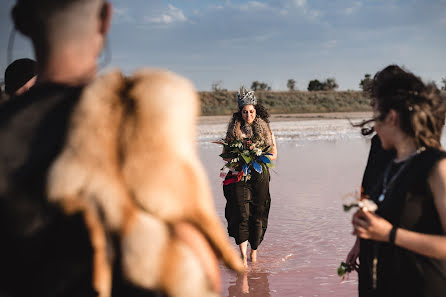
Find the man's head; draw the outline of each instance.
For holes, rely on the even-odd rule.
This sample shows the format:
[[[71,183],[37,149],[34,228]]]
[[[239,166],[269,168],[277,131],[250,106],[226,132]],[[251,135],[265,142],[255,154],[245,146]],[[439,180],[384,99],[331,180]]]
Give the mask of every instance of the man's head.
[[[37,63],[31,59],[25,58],[16,60],[7,67],[5,71],[5,92],[10,96],[16,96],[20,95],[24,93],[30,88],[34,85],[36,79],[37,71]]]
[[[107,2],[103,0],[18,0],[12,10],[12,16],[16,29],[23,34],[31,39],[35,47],[37,59],[44,58],[67,45],[88,43],[92,51],[99,55],[104,43],[105,37],[110,25],[111,15],[111,5]]]

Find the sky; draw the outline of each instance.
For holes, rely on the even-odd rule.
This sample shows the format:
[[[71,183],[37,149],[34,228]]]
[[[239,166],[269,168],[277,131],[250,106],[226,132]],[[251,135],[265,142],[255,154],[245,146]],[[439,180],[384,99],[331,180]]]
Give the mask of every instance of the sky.
[[[114,16],[108,42],[112,60],[102,71],[112,68],[120,68],[128,74],[141,67],[167,68],[190,79],[198,90],[210,90],[213,82],[219,82],[221,87],[234,91],[242,85],[249,87],[254,80],[265,82],[275,90],[286,90],[287,79],[295,79],[298,90],[306,90],[309,80],[334,77],[339,85],[339,90],[358,90],[360,81],[366,73],[373,74],[390,64],[402,65],[427,81],[436,81],[438,86],[446,75],[446,0],[269,0],[259,1],[223,0],[110,0],[114,7]],[[8,39],[13,26],[8,13],[15,0],[0,0],[0,80],[8,63],[7,58]],[[33,56],[30,44],[17,33],[13,49],[13,59]]]

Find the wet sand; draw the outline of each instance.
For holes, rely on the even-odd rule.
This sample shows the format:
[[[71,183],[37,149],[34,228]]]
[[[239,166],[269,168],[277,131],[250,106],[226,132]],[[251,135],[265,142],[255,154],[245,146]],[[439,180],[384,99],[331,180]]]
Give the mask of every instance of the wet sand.
[[[258,263],[250,263],[247,275],[237,276],[222,266],[223,296],[331,296],[357,296],[357,273],[352,273],[347,281],[342,282],[336,273],[336,269],[345,258],[355,239],[351,234],[352,229],[350,224],[351,214],[342,211],[343,196],[359,189],[371,141],[360,138],[348,139],[307,141],[303,139],[278,142],[279,158],[271,174],[271,191],[272,201],[268,228],[265,238],[258,251]],[[222,150],[218,145],[200,146],[200,154],[210,180],[218,214],[225,226],[224,211],[225,204],[219,171],[223,164],[218,155]],[[237,247],[231,237],[235,249]]]

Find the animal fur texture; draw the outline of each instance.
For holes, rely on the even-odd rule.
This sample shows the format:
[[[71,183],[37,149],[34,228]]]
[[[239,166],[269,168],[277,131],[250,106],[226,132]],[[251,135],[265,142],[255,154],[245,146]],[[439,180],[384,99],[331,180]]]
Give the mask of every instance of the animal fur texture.
[[[47,189],[50,200],[60,205],[67,214],[82,211],[89,230],[94,251],[94,286],[103,297],[110,296],[112,277],[112,261],[121,261],[125,277],[133,284],[142,288],[163,290],[170,296],[216,296],[200,262],[190,247],[175,237],[168,227],[175,222],[188,222],[197,227],[211,245],[217,255],[229,267],[237,271],[243,271],[243,266],[239,256],[231,246],[225,231],[216,214],[206,174],[199,160],[196,147],[195,128],[199,107],[198,97],[192,85],[186,80],[169,72],[160,70],[142,70],[127,78],[118,71],[112,72],[97,79],[84,90],[81,99],[72,116],[67,140],[61,154],[50,168]],[[110,233],[119,236],[122,259],[114,259],[110,252]]]
[[[256,117],[254,121],[251,125],[244,124],[239,120],[233,118],[228,125],[227,133],[226,135],[226,139],[242,139],[246,137],[252,138],[253,137],[263,141],[268,146],[272,146],[274,145],[272,133],[268,123],[259,117]]]

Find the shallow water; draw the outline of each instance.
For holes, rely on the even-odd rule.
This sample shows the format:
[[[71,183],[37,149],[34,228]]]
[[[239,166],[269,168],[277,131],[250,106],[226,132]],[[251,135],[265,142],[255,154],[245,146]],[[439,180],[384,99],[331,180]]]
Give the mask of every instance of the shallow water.
[[[335,135],[337,130],[341,137],[305,137],[301,134],[290,131],[286,137],[278,137],[279,158],[271,174],[271,191],[272,201],[268,228],[265,238],[258,251],[258,263],[250,263],[247,274],[238,276],[222,266],[223,296],[348,296],[357,296],[357,273],[352,273],[347,281],[341,282],[335,270],[345,258],[355,239],[351,234],[350,213],[345,213],[342,209],[345,195],[359,190],[360,184],[368,153],[370,141],[359,137],[348,128],[338,129],[340,123],[335,120],[331,131],[319,128],[331,123],[313,123],[315,128],[307,134],[312,135]],[[206,145],[205,137],[201,138],[200,154],[210,180],[218,214],[225,226],[224,211],[225,204],[219,171],[223,164],[218,155],[222,149],[217,145]],[[302,131],[306,127],[299,127],[300,122],[294,122],[294,131]],[[284,130],[276,129],[276,135],[283,135]],[[235,249],[237,247],[231,237]]]

